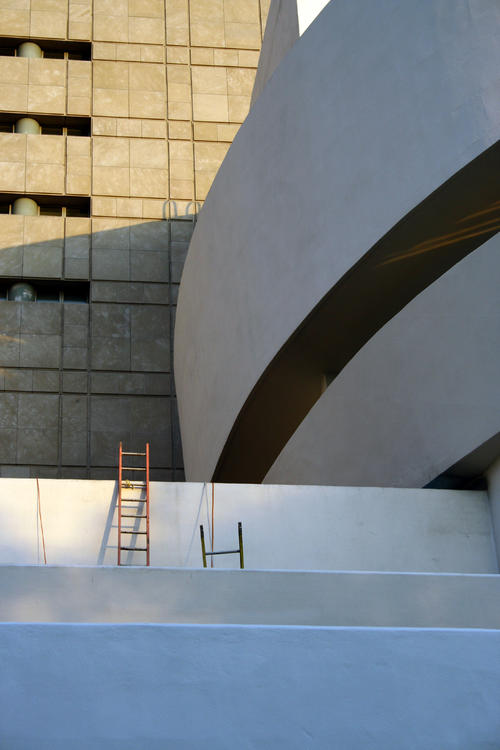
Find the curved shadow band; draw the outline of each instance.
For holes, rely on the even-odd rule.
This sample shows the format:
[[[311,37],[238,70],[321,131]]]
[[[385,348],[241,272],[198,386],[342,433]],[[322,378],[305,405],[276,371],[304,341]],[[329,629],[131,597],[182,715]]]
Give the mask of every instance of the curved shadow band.
[[[220,482],[261,482],[289,439],[324,391],[326,382],[331,382],[367,341],[411,300],[460,260],[496,234],[500,228],[500,142],[497,142],[448,180],[409,213],[370,249],[321,300],[282,347],[259,379],[242,408],[227,440],[213,475],[213,480]]]

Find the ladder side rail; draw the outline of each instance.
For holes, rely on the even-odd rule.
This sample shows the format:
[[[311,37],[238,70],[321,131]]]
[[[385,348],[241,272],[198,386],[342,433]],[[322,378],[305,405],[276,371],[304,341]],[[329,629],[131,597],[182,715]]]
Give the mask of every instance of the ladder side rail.
[[[239,545],[240,565],[240,569],[244,569],[244,559],[243,542],[242,523],[238,521],[238,533]]]
[[[202,555],[203,567],[207,568],[207,557],[213,558],[214,556],[221,555],[225,555],[238,554],[239,556],[240,569],[244,569],[243,533],[242,532],[242,523],[238,521],[238,540],[239,544],[238,549],[230,550],[211,551],[209,552],[206,551],[203,524],[200,524],[200,538]]]
[[[203,524],[200,524],[200,537],[202,554],[203,566],[205,568],[207,567],[206,552]]]
[[[119,447],[119,461],[118,494],[118,559],[117,563],[119,567],[121,563],[121,524],[122,502],[122,443],[120,440]]]
[[[146,566],[150,566],[150,505],[149,482],[149,441],[146,444]]]

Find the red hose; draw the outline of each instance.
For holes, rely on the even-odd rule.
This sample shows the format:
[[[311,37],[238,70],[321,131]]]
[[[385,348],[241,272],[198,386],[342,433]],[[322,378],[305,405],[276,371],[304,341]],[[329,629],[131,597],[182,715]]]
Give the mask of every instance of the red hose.
[[[37,491],[37,504],[38,512],[40,523],[42,539],[42,543],[44,560],[44,564],[47,564],[46,552],[44,536],[44,532],[42,519],[41,508],[40,494],[39,481],[36,477]]]

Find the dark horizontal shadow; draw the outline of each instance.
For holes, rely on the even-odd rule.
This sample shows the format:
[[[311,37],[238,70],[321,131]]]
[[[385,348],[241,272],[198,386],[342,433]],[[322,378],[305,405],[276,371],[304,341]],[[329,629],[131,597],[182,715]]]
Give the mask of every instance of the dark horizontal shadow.
[[[325,382],[330,383],[370,338],[416,296],[459,261],[493,236],[500,228],[500,141],[453,176],[412,210],[368,251],[321,300],[283,346],[263,373],[244,404],[223,449],[212,479],[218,482],[251,483],[261,482],[294,432],[325,390]],[[335,232],[332,226],[332,253],[335,252]]]

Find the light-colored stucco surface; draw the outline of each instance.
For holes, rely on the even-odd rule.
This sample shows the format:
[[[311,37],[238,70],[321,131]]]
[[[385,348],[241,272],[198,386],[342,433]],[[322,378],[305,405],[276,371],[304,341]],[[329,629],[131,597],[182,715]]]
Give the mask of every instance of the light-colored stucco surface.
[[[497,300],[500,283],[500,238],[498,234],[461,261],[414,299],[364,346],[326,390],[297,429],[267,474],[265,481],[272,483],[352,484],[384,486],[423,487],[497,433],[500,428],[500,307]]]
[[[237,548],[237,522],[242,521],[246,569],[423,571],[436,572],[494,573],[498,570],[492,537],[492,528],[487,494],[483,492],[415,489],[215,484],[214,489],[214,544],[216,550]],[[48,565],[116,565],[116,484],[110,481],[64,480],[39,480],[41,512]],[[210,550],[212,491],[211,484],[153,482],[151,486],[151,564],[155,566],[198,567],[202,565],[199,525],[204,524],[207,546]],[[41,529],[37,509],[36,481],[24,479],[0,479],[0,563],[43,564]],[[236,568],[239,564],[237,555],[216,557],[215,568]],[[144,553],[130,553],[124,561],[144,564]],[[141,536],[134,543],[143,547]]]
[[[265,32],[259,57],[259,61],[252,94],[252,106],[278,65],[297,40],[304,32],[330,0],[272,0],[268,12]]]
[[[161,622],[165,623],[369,626],[475,628],[500,629],[500,575],[419,574],[340,572],[245,571],[148,568],[23,566],[0,566],[0,622]]]
[[[497,555],[499,565],[500,567],[500,458],[498,458],[489,469],[487,473],[488,485],[488,491],[494,535],[496,541]]]
[[[497,98],[500,47],[498,43],[500,8],[497,1],[401,4],[395,0],[334,0],[323,10],[278,66],[250,112],[219,171],[194,232],[182,278],[176,326],[175,365],[186,473],[189,480],[210,479],[238,414],[267,366],[317,303],[405,215],[500,138],[500,115]]]
[[[270,6],[257,69],[252,95],[252,105],[260,94],[269,79],[280,62],[299,37],[299,24],[297,3],[293,0],[272,0]]]
[[[499,671],[500,635],[499,631],[238,627],[150,625],[28,625],[8,624],[0,626],[0,660],[2,667],[0,690],[2,745],[14,750],[136,750],[193,749],[208,746],[219,750],[261,748],[277,750],[301,750],[305,748],[351,750],[495,750],[500,739],[500,692]]]

